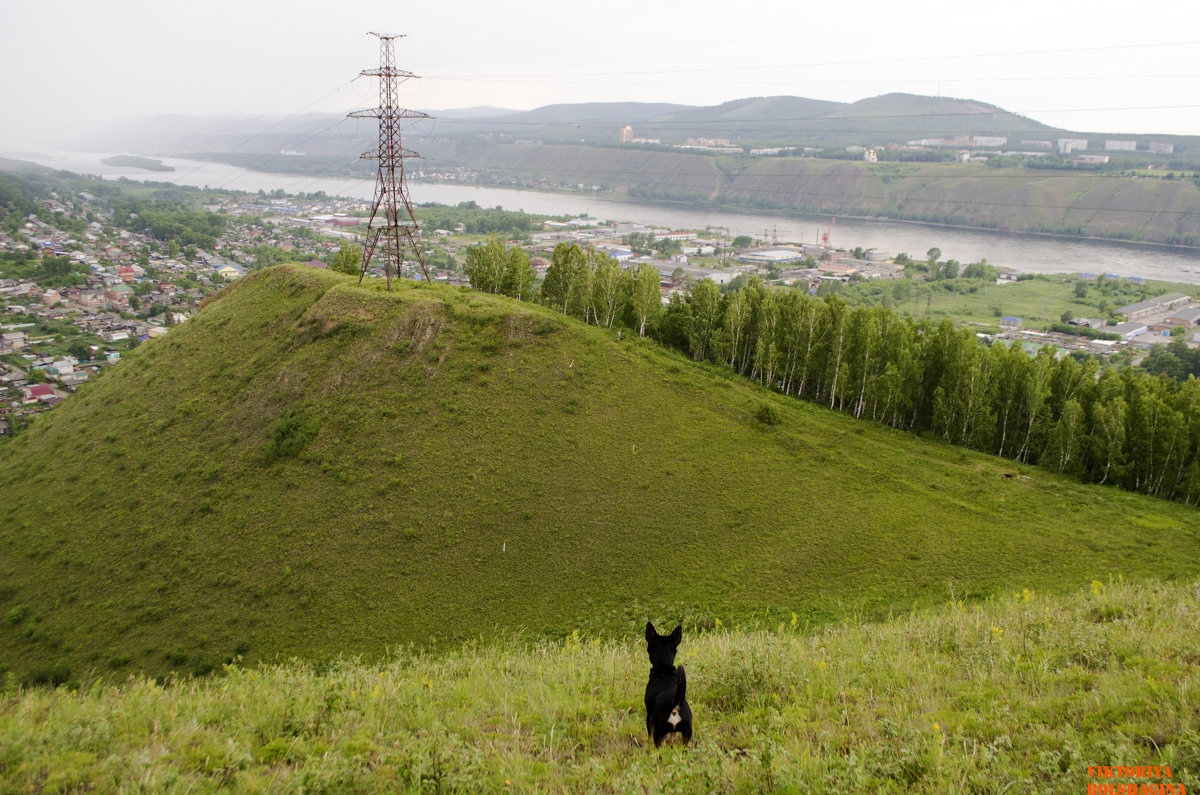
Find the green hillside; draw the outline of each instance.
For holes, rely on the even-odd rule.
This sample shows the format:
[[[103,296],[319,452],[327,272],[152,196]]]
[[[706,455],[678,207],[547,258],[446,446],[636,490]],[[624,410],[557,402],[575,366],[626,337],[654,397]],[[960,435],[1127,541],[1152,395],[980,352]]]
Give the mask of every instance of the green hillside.
[[[286,265],[241,279],[166,337],[147,342],[0,451],[0,664],[23,678],[47,678],[61,665],[77,676],[114,671],[208,670],[227,657],[376,655],[401,643],[438,644],[515,629],[535,635],[631,631],[649,615],[695,624],[774,622],[795,612],[805,621],[885,614],[957,595],[971,598],[1014,587],[1059,591],[1117,574],[1171,578],[1200,572],[1200,515],[1186,507],[1031,472],[1025,478],[1009,463],[890,431],[766,393],[641,340],[625,340],[527,304],[463,290],[402,284],[393,292],[321,271]],[[754,418],[764,401],[776,405],[783,423],[768,428]]]
[[[672,739],[657,753],[646,740],[641,699],[648,668],[644,641],[571,635],[559,642],[512,639],[435,654],[399,652],[379,661],[344,660],[322,667],[296,662],[224,669],[222,676],[162,684],[136,677],[108,686],[8,691],[0,702],[0,778],[11,792],[149,791],[170,793],[245,792],[643,792],[1062,793],[1107,792],[1195,792],[1200,786],[1200,702],[1186,696],[1200,685],[1194,630],[1200,618],[1200,590],[1192,583],[1098,583],[1063,598],[1023,590],[974,606],[945,605],[885,623],[835,625],[812,629],[789,620],[765,631],[699,631],[687,626],[677,660],[686,667],[696,735],[686,749]]]

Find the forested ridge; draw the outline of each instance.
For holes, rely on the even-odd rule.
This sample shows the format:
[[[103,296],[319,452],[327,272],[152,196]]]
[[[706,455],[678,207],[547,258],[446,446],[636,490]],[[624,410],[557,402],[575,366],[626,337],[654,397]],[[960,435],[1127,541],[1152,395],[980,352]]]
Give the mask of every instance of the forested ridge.
[[[754,277],[743,287],[723,294],[713,281],[704,279],[664,308],[658,301],[657,272],[648,265],[625,271],[611,258],[575,244],[559,244],[540,289],[530,293],[531,273],[522,252],[493,243],[471,249],[467,271],[477,289],[534,299],[593,324],[609,327],[623,325],[701,360],[719,364],[766,387],[868,420],[1079,478],[1191,504],[1200,502],[1200,382],[1191,376],[1182,381],[1134,367],[1102,369],[1097,359],[1057,358],[1051,346],[1030,355],[1021,346],[998,341],[989,346],[950,321],[915,320],[883,307],[850,307],[837,296],[816,297],[799,290],[776,290]]]

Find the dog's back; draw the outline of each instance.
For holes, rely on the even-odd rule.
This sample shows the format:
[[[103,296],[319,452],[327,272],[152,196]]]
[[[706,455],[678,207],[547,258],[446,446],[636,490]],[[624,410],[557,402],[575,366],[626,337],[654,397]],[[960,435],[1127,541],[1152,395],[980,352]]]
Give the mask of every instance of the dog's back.
[[[682,666],[676,667],[673,663],[676,651],[682,636],[682,628],[678,626],[668,635],[660,636],[649,621],[646,626],[647,650],[652,666],[645,694],[646,719],[648,734],[657,748],[669,732],[678,732],[686,745],[692,734],[692,715],[686,699],[686,675]]]

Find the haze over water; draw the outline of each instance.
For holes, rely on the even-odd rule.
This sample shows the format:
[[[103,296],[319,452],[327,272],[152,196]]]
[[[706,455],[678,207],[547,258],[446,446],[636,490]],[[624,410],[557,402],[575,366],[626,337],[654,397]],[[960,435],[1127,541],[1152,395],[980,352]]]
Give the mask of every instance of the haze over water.
[[[1031,273],[1070,273],[1111,274],[1200,284],[1200,251],[1111,242],[1067,239],[1025,234],[967,230],[883,220],[838,217],[831,239],[840,248],[876,249],[891,254],[903,252],[920,259],[931,246],[942,250],[942,259],[955,259],[965,264],[985,258],[991,264]],[[732,237],[743,233],[768,242],[816,242],[829,223],[828,217],[778,213],[746,213],[723,209],[647,205],[583,195],[548,193],[409,181],[412,201],[451,204],[473,200],[482,206],[556,215],[577,215],[585,213],[600,219],[625,221],[685,229],[727,227]],[[44,152],[7,154],[54,168],[112,178],[117,177],[251,192],[281,190],[290,193],[313,192],[371,200],[374,188],[374,177],[360,179],[265,173],[214,163],[173,158],[158,158],[177,170],[162,173],[101,164],[104,154],[73,152]]]

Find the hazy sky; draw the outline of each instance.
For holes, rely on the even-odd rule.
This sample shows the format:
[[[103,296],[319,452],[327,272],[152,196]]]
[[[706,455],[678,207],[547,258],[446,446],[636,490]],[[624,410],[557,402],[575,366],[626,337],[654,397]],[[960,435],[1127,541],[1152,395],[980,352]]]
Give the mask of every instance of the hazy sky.
[[[538,0],[405,2],[373,0],[261,2],[146,0],[5,0],[0,8],[0,149],[42,145],[56,133],[85,132],[119,120],[165,113],[204,115],[339,113],[376,104],[376,79],[355,77],[378,63],[378,43],[367,30],[408,34],[397,43],[397,64],[423,77],[402,86],[402,101],[413,108],[442,109],[487,105],[524,109],[557,102],[636,100],[705,105],[747,96],[788,95],[846,101],[897,91],[983,100],[1056,126],[1083,131],[1200,134],[1200,3],[1166,0],[1148,6],[1109,0],[1064,3],[1027,0],[989,3],[937,0],[913,3],[872,0],[844,3],[605,0],[588,5]]]

